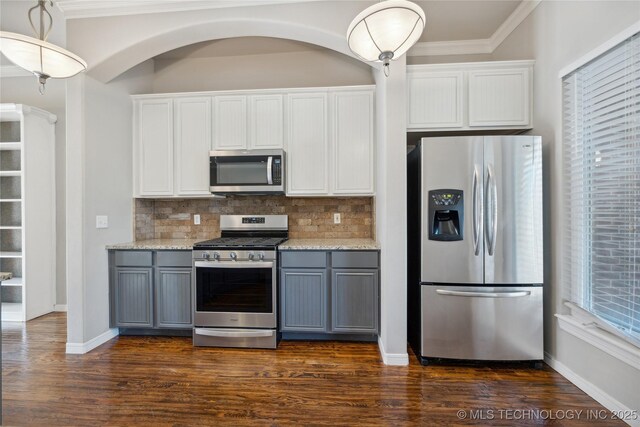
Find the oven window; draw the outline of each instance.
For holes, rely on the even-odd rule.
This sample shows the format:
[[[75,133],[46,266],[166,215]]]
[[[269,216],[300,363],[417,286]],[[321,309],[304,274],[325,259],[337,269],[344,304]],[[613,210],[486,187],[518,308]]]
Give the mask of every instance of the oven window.
[[[211,268],[197,267],[196,272],[196,310],[200,312],[234,312],[273,313],[273,297],[272,268],[251,268],[241,269]]]
[[[265,185],[268,183],[267,170],[267,158],[263,156],[234,157],[229,158],[221,157],[212,158],[211,165],[211,186],[223,186],[227,185],[231,186],[240,185]]]

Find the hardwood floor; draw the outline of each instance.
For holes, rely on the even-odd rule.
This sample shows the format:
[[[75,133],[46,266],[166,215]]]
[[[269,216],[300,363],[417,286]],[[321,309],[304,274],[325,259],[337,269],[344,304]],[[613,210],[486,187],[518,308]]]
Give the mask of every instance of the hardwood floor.
[[[521,365],[484,367],[420,366],[412,355],[409,367],[389,367],[382,364],[376,344],[333,342],[282,342],[277,350],[256,350],[193,348],[189,338],[145,337],[119,337],[84,355],[65,355],[66,316],[62,313],[54,313],[23,324],[3,322],[3,413],[5,425],[235,425],[488,425],[538,425],[542,424],[585,425],[625,425],[615,419],[600,420],[605,409],[547,366],[539,371]],[[558,418],[578,417],[578,411],[582,411],[578,420],[562,420]],[[464,419],[458,416],[458,411],[466,411]]]

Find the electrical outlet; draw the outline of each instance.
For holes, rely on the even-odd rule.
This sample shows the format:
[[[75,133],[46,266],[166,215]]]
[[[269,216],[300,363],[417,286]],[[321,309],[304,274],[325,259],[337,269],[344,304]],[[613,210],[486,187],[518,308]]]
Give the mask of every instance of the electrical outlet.
[[[96,227],[97,229],[101,229],[108,228],[108,216],[104,215],[97,215],[96,218]]]
[[[200,225],[201,221],[200,215],[199,214],[195,214],[194,217],[194,224],[196,225]]]
[[[335,224],[340,224],[341,222],[341,214],[339,213],[334,213],[333,217],[334,223]]]

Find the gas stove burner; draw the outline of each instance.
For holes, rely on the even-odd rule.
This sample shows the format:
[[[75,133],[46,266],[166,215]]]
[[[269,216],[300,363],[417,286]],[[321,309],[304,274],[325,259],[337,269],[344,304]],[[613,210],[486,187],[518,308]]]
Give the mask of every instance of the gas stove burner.
[[[220,219],[221,237],[201,242],[195,243],[193,248],[196,250],[207,250],[211,249],[220,250],[275,250],[278,245],[288,239],[288,219],[286,215],[221,215]]]
[[[223,248],[274,248],[279,244],[288,239],[285,237],[220,237],[222,238],[212,239],[194,244],[194,249]]]

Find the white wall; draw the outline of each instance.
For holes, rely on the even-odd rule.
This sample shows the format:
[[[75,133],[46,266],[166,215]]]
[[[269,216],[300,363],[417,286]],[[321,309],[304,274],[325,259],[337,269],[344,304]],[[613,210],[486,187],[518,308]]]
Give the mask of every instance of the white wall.
[[[108,84],[101,83],[88,76],[78,76],[70,81],[68,93],[68,121],[69,125],[67,161],[67,207],[69,295],[69,311],[67,345],[81,345],[109,331],[109,298],[107,252],[104,245],[132,240],[132,107],[130,93],[150,92],[151,88],[151,65],[145,63]],[[95,229],[95,215],[108,215],[109,229]]]
[[[258,55],[229,56],[206,58],[189,58],[173,60],[155,60],[155,71],[153,89],[154,93],[183,92],[205,90],[229,90],[300,87],[311,87],[373,84],[370,66],[339,53],[326,49],[316,49],[307,51],[287,52]]]
[[[376,82],[376,104],[377,164],[375,210],[376,237],[381,247],[381,327],[379,344],[385,364],[404,365],[408,364],[406,319],[407,319],[407,274],[406,253],[407,249],[406,228],[407,223],[406,212],[406,99],[406,65],[404,56],[391,63],[389,78],[385,77],[382,70],[376,70],[374,74]]]
[[[563,245],[562,226],[563,211],[562,206],[563,183],[562,178],[562,148],[561,83],[559,71],[640,19],[640,4],[636,1],[545,1],[510,35],[494,53],[494,60],[523,59],[535,59],[534,80],[534,127],[531,133],[542,136],[543,143],[545,192],[546,290],[545,311],[545,349],[548,355],[629,408],[640,409],[640,393],[636,390],[640,380],[640,370],[622,363],[592,346],[560,330],[553,314],[565,311],[562,305],[562,277],[561,273]]]
[[[230,8],[223,8],[195,11],[148,14],[103,18],[75,19],[67,22],[67,47],[83,57],[90,64],[90,74],[101,81],[106,82],[128,69],[159,54],[184,46],[203,41],[246,36],[263,36],[296,40],[330,48],[347,55],[352,55],[347,44],[345,34],[352,18],[365,8],[369,2],[355,1],[313,2]]]

